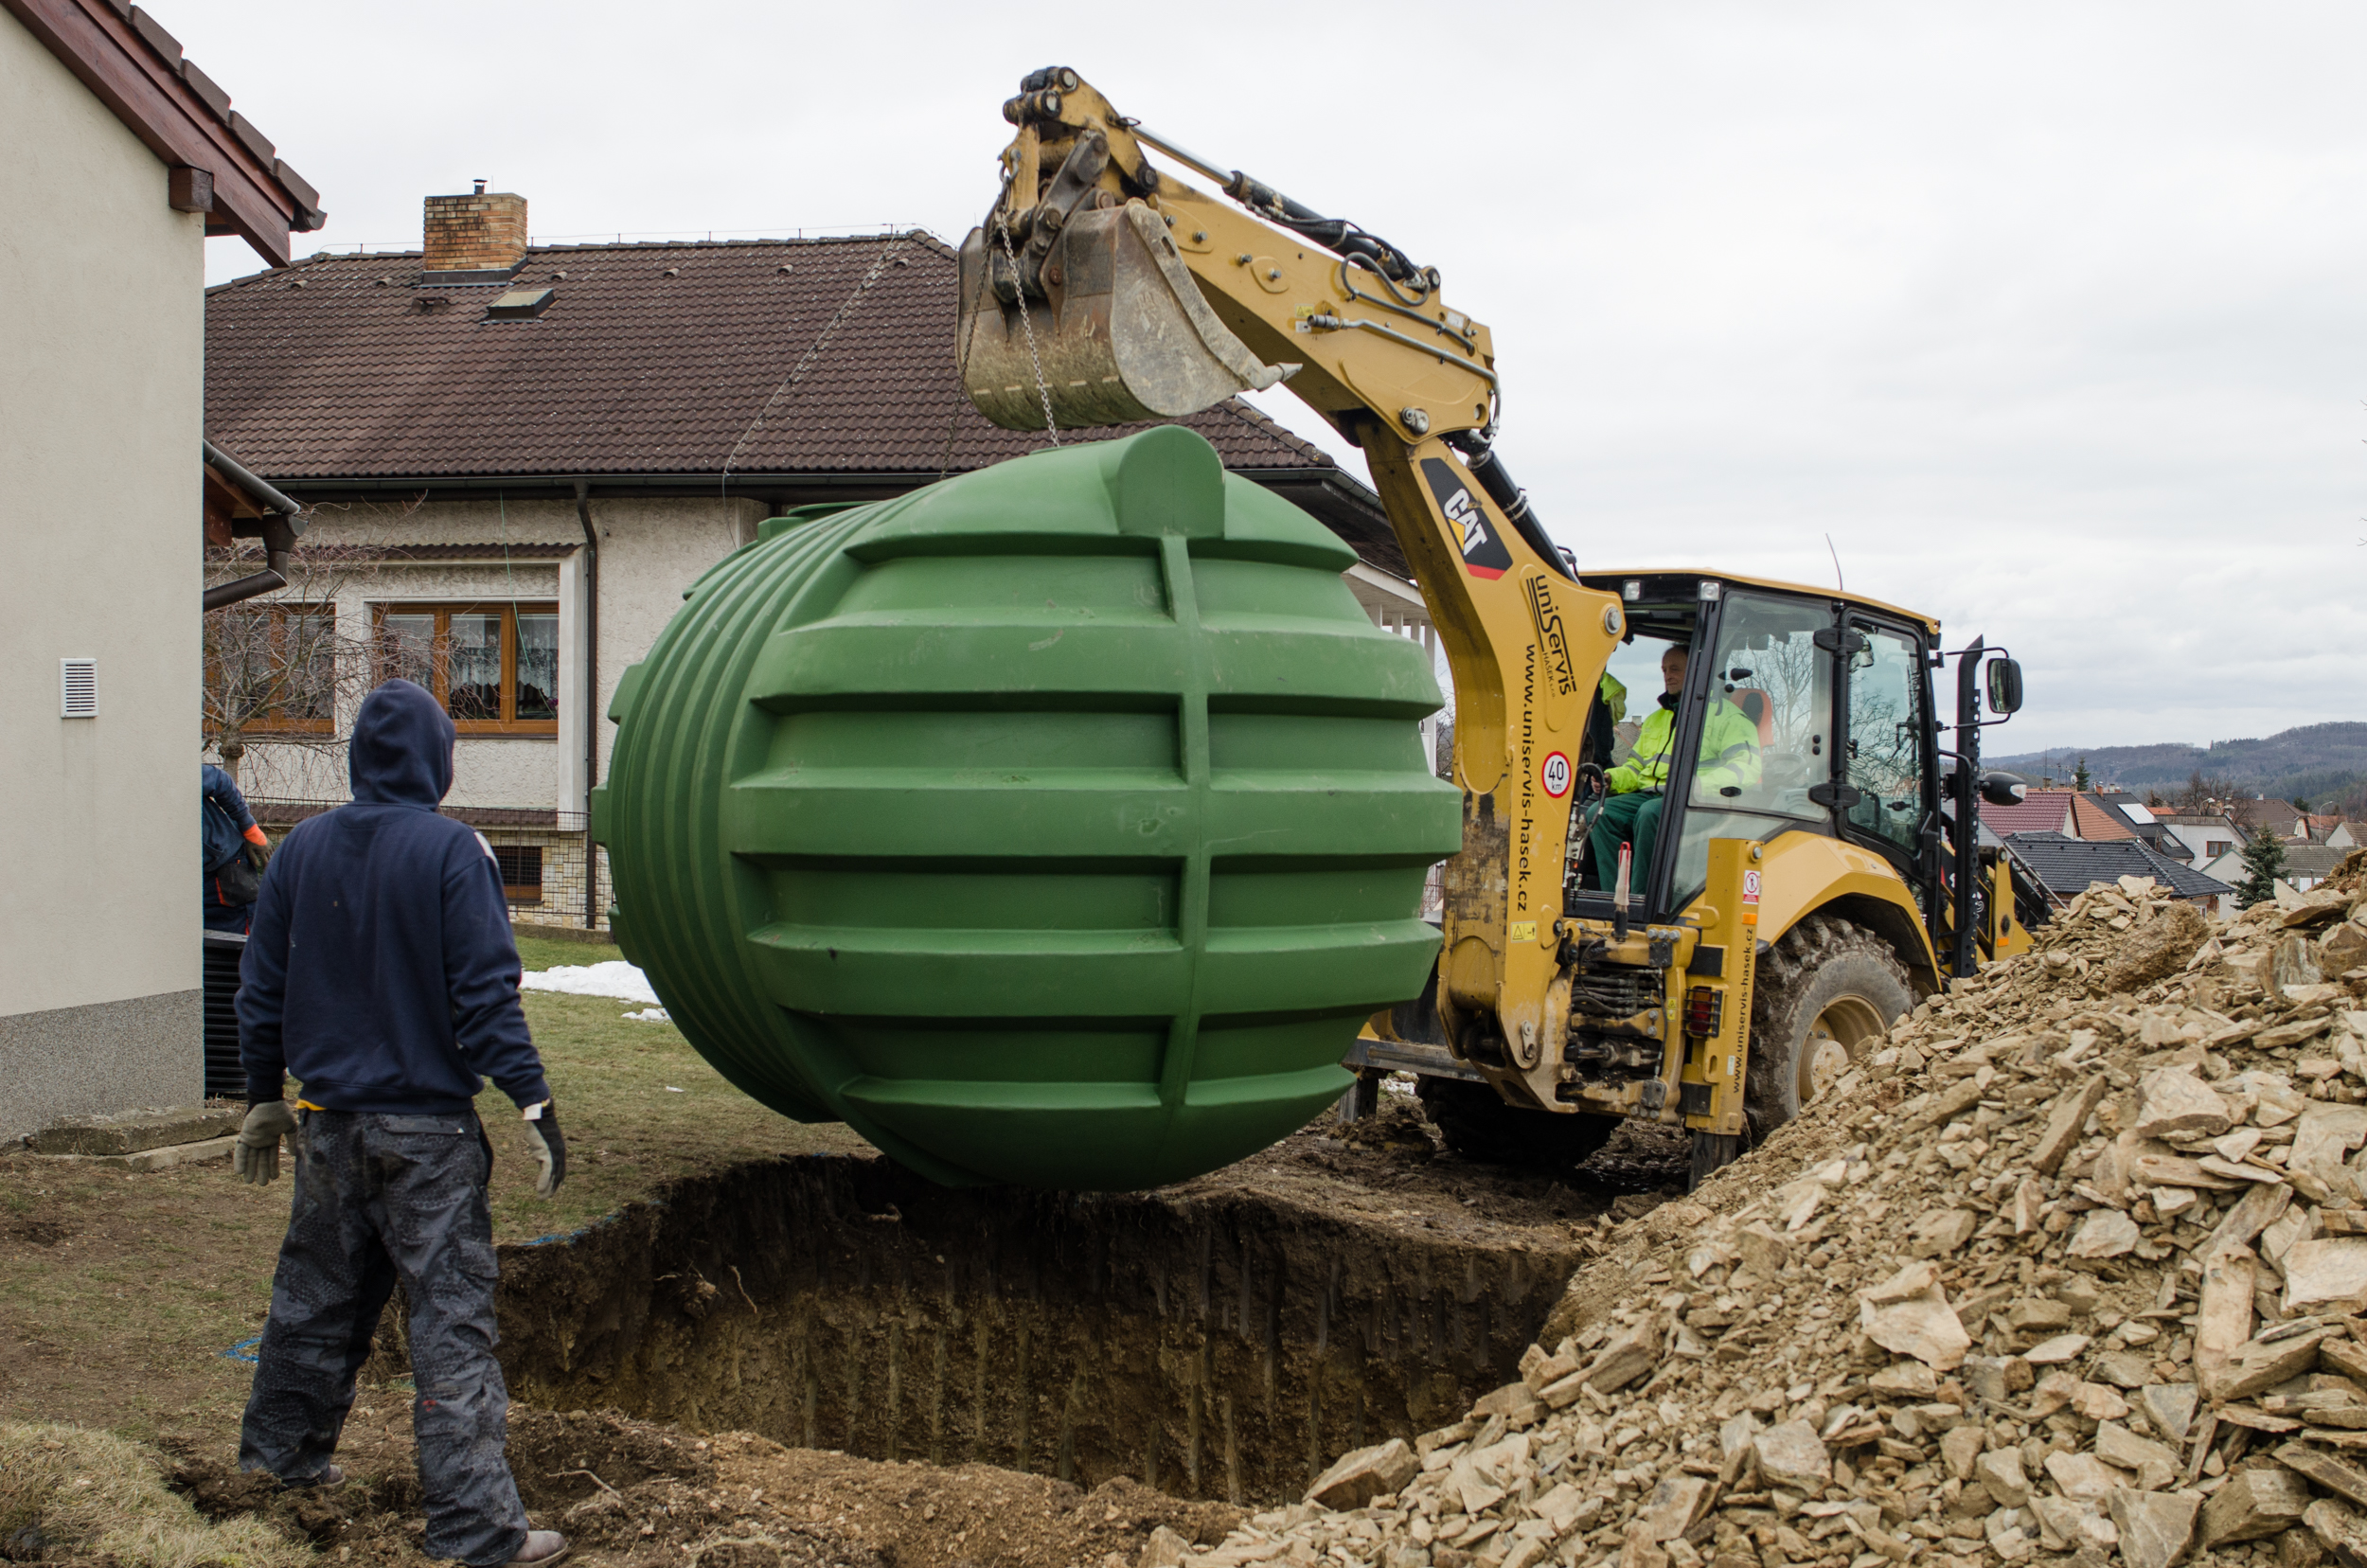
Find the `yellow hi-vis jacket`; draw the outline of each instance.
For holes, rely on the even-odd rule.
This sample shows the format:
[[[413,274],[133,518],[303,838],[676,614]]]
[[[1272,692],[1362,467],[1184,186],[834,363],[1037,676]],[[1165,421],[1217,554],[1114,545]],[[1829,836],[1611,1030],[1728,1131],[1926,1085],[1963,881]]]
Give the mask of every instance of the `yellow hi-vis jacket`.
[[[1726,786],[1748,787],[1759,783],[1761,772],[1757,726],[1721,696],[1715,698],[1703,723],[1696,781],[1699,788],[1713,791]],[[1613,794],[1665,787],[1676,714],[1670,707],[1659,706],[1644,720],[1632,755],[1608,774],[1607,780]]]

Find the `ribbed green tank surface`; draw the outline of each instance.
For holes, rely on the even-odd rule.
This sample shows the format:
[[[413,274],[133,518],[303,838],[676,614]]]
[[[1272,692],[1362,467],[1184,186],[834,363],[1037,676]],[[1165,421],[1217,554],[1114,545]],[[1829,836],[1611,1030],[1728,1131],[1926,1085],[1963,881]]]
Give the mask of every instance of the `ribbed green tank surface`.
[[[620,727],[593,832],[610,849],[617,937],[702,1056],[753,1097],[798,1120],[843,1120],[902,1163],[943,1183],[1127,1190],[1176,1181],[1235,1162],[1288,1134],[1349,1083],[1339,1061],[1368,1013],[1420,990],[1438,939],[1416,914],[1427,866],[1458,848],[1459,797],[1425,765],[1416,722],[1441,704],[1426,651],[1372,625],[1340,577],[1355,555],[1314,519],[1223,467],[1198,435],[1164,426],[1125,439],[1046,451],[873,505],[775,523],[703,578],[611,706]]]

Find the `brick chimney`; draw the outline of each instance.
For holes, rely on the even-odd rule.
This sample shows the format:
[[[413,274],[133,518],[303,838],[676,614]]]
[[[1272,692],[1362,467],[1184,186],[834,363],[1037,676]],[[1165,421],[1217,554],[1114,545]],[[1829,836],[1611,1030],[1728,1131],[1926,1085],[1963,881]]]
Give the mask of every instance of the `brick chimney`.
[[[511,272],[524,261],[528,248],[527,203],[520,194],[486,192],[486,181],[478,180],[472,194],[428,196],[424,203],[424,272]]]

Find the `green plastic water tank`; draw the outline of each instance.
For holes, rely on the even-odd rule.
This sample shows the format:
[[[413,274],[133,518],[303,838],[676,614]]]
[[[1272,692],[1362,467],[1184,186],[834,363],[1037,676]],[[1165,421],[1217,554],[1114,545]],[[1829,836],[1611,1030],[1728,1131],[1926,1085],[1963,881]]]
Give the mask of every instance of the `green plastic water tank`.
[[[1416,914],[1426,868],[1459,846],[1458,796],[1425,765],[1416,722],[1441,704],[1426,651],[1372,625],[1340,577],[1355,555],[1312,518],[1223,467],[1198,435],[1165,426],[1121,440],[1046,451],[873,505],[775,522],[703,579],[611,705],[619,728],[607,783],[593,798],[594,837],[609,847],[618,938],[699,1052],[751,1096],[798,1120],[843,1120],[900,1162],[941,1182],[1114,1190],[1157,1185],[1222,1167],[1286,1136],[1349,1083],[1339,1061],[1368,1013],[1419,991],[1438,940]]]

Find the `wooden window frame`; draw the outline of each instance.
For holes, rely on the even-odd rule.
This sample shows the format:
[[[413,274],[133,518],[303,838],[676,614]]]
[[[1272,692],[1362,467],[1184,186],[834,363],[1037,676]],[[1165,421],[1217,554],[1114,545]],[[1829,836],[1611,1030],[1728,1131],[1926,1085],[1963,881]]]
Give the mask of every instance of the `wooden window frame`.
[[[497,864],[501,867],[505,899],[509,903],[539,905],[543,901],[543,880],[547,869],[544,846],[537,845],[493,845]],[[532,883],[512,882],[510,874],[512,864],[527,856],[533,856],[536,879]],[[502,859],[506,855],[511,858],[507,863]]]
[[[386,658],[384,622],[389,615],[424,615],[434,617],[429,670],[431,693],[453,720],[458,736],[557,737],[559,720],[516,719],[518,660],[517,617],[521,615],[560,615],[557,601],[500,601],[390,602],[371,604],[372,647],[377,678],[383,680]],[[456,615],[499,615],[501,622],[501,717],[497,719],[464,719],[451,713],[449,681],[451,619]],[[559,700],[554,670],[554,707]]]
[[[325,650],[317,650],[330,663],[328,695],[330,710],[328,716],[315,719],[291,719],[278,707],[262,711],[240,728],[242,737],[264,740],[276,736],[334,735],[336,728],[336,677],[333,666],[338,654],[335,633],[337,611],[333,604],[264,601],[232,606],[220,613],[264,616],[271,625],[269,653],[276,660],[283,655],[287,623],[293,616],[328,622],[328,642]],[[209,686],[218,678],[210,667],[205,674]]]

